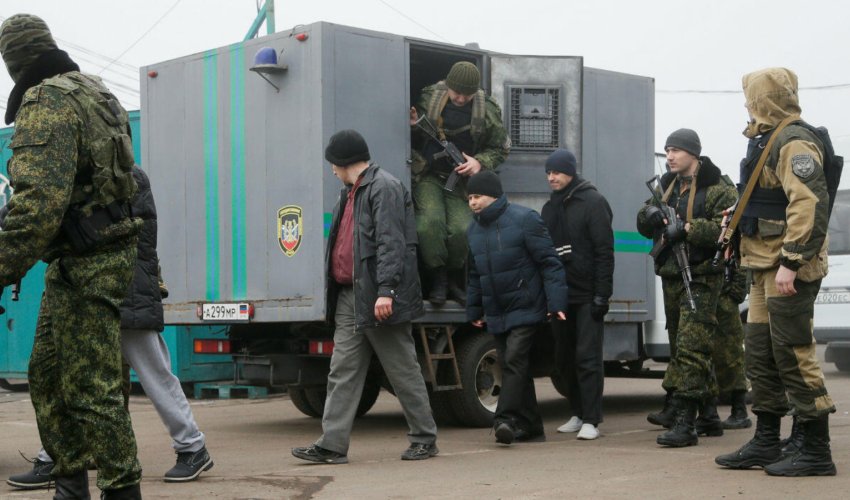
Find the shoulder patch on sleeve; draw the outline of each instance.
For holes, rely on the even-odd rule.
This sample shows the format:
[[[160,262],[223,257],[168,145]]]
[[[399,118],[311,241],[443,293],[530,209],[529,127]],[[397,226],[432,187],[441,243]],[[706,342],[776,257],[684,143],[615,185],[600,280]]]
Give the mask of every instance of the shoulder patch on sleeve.
[[[815,172],[815,165],[814,158],[809,154],[796,154],[791,159],[792,170],[794,174],[803,179],[810,177]]]

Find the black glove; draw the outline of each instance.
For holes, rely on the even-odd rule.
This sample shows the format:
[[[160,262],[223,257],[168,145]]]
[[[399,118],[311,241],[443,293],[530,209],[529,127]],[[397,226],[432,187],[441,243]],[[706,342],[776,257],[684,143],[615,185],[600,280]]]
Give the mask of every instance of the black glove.
[[[664,217],[662,210],[655,206],[651,205],[645,210],[645,215],[649,224],[657,228],[661,228],[665,226]]]
[[[609,310],[609,303],[608,299],[600,296],[594,296],[591,306],[591,316],[595,321],[599,322],[603,321],[605,316]]]
[[[684,221],[678,218],[672,223],[667,225],[664,232],[664,237],[666,241],[672,244],[677,242],[682,241],[686,238],[686,234]]]

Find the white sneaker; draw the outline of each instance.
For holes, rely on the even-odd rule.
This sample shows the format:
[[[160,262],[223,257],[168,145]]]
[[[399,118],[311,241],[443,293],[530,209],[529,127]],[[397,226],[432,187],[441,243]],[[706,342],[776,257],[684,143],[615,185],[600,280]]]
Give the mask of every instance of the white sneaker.
[[[584,423],[581,427],[580,431],[578,432],[577,439],[584,440],[593,440],[599,438],[599,432],[596,426],[588,423]]]
[[[564,433],[574,433],[579,431],[582,427],[583,423],[581,419],[577,416],[573,416],[564,424],[557,429],[557,432]]]

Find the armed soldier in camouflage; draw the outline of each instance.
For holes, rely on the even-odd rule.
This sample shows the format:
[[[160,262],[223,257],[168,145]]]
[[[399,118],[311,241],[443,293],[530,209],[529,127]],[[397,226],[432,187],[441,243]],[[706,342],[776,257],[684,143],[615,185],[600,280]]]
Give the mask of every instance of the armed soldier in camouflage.
[[[747,157],[741,162],[741,183],[745,186],[755,176],[756,185],[740,223],[742,266],[752,272],[746,339],[746,364],[753,391],[753,411],[757,417],[755,437],[736,451],[715,458],[717,464],[736,469],[760,466],[770,475],[785,476],[836,475],[836,468],[831,456],[828,417],[836,408],[825,386],[825,380],[816,355],[813,328],[814,303],[827,268],[829,198],[826,168],[828,146],[811,126],[801,120],[797,75],[785,68],[768,68],[743,76],[743,88],[750,120],[743,134],[750,139]],[[791,407],[795,410],[802,435],[801,449],[783,456],[779,438],[781,418]],[[756,174],[758,164],[763,161],[763,170]]]
[[[659,208],[649,203],[638,212],[637,227],[642,235],[656,239],[665,238],[666,247],[655,259],[655,271],[662,279],[666,320],[671,349],[671,359],[663,385],[671,396],[670,401],[675,417],[670,430],[658,436],[658,444],[675,448],[699,444],[695,419],[698,408],[706,421],[699,430],[710,435],[721,435],[723,431],[717,416],[710,387],[714,380],[711,369],[711,354],[715,339],[717,322],[716,314],[718,299],[723,281],[722,269],[712,266],[723,210],[734,204],[737,194],[734,188],[722,182],[720,170],[705,156],[701,156],[700,139],[692,129],[680,129],[669,135],[665,147],[670,170],[660,181],[665,192],[663,202],[674,208],[680,221],[674,234],[662,235],[667,221]],[[686,243],[692,278],[690,285],[695,306],[692,311],[679,265],[673,256],[670,245],[682,241]]]
[[[46,23],[35,15],[17,14],[0,24],[0,52],[15,85],[9,97],[5,118],[7,124],[15,121],[16,129],[10,145],[13,152],[8,168],[14,191],[0,237],[0,286],[7,286],[23,276],[39,259],[46,261],[45,286],[28,373],[31,396],[43,445],[56,462],[53,472],[57,498],[88,498],[87,462],[92,458],[98,468],[98,485],[105,498],[141,498],[139,483],[141,475],[134,434],[121,392],[120,307],[132,278],[141,219],[130,217],[129,201],[137,189],[131,170],[134,163],[127,113],[98,78],[83,74],[65,52],[58,49]]]
[[[441,150],[440,144],[414,127],[413,140],[412,188],[415,205],[420,254],[428,275],[433,278],[428,299],[433,305],[442,305],[448,297],[465,303],[465,293],[455,280],[463,278],[462,272],[468,253],[466,231],[472,219],[471,213],[466,201],[465,180],[482,170],[494,170],[508,156],[510,144],[503,124],[499,105],[480,88],[480,72],[474,64],[465,61],[454,64],[445,80],[423,89],[416,105],[410,109],[412,126],[422,114],[434,125],[439,139],[451,141],[462,152],[465,162],[455,167],[445,158],[435,157]],[[451,191],[443,189],[452,170],[464,179]],[[457,279],[450,282],[449,275]]]

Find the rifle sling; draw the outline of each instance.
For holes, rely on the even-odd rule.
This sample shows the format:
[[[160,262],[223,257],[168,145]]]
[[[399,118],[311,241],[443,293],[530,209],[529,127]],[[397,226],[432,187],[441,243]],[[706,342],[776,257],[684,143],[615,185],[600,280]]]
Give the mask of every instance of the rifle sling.
[[[785,118],[775,129],[764,148],[745,188],[740,198],[735,211],[723,237],[723,244],[727,245],[735,231],[739,222],[743,215],[751,195],[758,180],[774,143],[776,139],[784,128],[792,122],[800,120],[799,115],[792,115]]]

